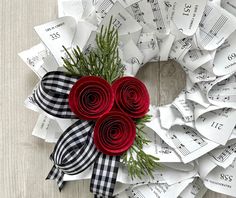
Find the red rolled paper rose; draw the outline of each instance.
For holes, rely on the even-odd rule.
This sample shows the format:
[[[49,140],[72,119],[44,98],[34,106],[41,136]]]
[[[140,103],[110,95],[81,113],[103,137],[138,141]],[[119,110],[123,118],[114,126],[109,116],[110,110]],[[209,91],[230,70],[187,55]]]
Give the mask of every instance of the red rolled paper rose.
[[[110,111],[113,105],[114,101],[114,94],[111,85],[105,80],[99,77],[93,76],[87,76],[79,79],[73,86],[69,94],[69,105],[71,109],[71,111],[77,115],[80,119],[85,120],[95,120],[104,114]]]
[[[150,100],[148,92],[146,87],[141,81],[134,77],[124,77],[117,79],[112,85],[112,87],[114,91],[116,104],[121,111],[125,113],[129,116],[133,118],[140,118],[142,117],[148,112],[149,108]]]
[[[94,142],[98,150],[105,154],[113,156],[122,154],[129,149],[132,145],[134,141],[136,134],[136,128],[133,120],[123,113],[121,112],[116,111],[112,111],[106,114],[105,114],[97,120],[94,130]]]

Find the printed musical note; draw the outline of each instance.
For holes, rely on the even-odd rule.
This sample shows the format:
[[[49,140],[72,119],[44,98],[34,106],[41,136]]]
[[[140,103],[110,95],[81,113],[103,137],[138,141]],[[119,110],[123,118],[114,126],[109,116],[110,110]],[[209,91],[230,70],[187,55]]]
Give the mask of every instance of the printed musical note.
[[[138,3],[135,3],[131,5],[131,8],[134,15],[134,17],[137,21],[137,22],[141,23],[139,22],[145,23],[144,16],[143,18],[144,12],[142,12],[140,8]]]
[[[182,60],[189,50],[190,50],[191,46],[191,39],[189,38],[186,38],[179,40],[173,43],[169,56],[171,56],[169,57],[177,61],[180,60]]]
[[[101,0],[103,1],[98,1],[97,5],[96,3],[95,6],[95,12],[98,14],[100,14],[100,17],[103,18],[104,18],[112,6],[113,6],[114,2],[111,0]]]
[[[166,144],[161,138],[161,150],[159,152],[161,153],[168,154],[172,153],[172,151],[169,146],[170,145]]]
[[[213,8],[208,5],[206,5],[203,15],[199,24],[200,27],[204,27],[204,23],[210,13],[213,9]]]
[[[86,44],[83,49],[83,53],[86,55],[92,50],[96,47],[96,43],[95,40],[97,32],[96,31],[92,31],[86,43]]]
[[[171,136],[170,136],[177,149],[185,156],[203,147],[208,144],[207,143],[204,139],[200,137],[196,130],[186,126],[179,126],[175,129],[178,129],[178,133],[176,130],[172,130],[171,132]],[[182,134],[180,134],[180,130],[182,130]]]
[[[214,50],[224,43],[225,41],[230,35],[232,33],[236,30],[236,18],[234,17],[228,12],[216,4],[208,1],[205,10],[203,17],[200,23],[199,29],[200,30],[196,32],[196,37],[195,41],[197,42],[197,46],[201,48],[201,49],[210,50]]]
[[[201,67],[199,67],[193,71],[190,71],[190,70],[186,72],[189,74],[189,77],[193,83],[195,83],[206,82],[215,80],[216,76],[210,72],[205,69]]]
[[[209,31],[210,32],[204,32],[206,31],[202,30],[202,35],[206,34],[204,35],[206,36],[202,36],[202,38],[201,42],[203,46],[203,47],[209,44],[213,39],[213,38],[217,37],[218,33],[222,28],[227,21],[229,19],[226,16],[222,15],[217,19],[216,23],[213,26]]]
[[[225,107],[226,104],[228,108],[229,107],[235,107],[236,105],[236,81],[235,74],[232,75],[225,79],[225,78],[221,80],[222,79],[218,78],[218,81],[213,82],[213,84],[209,87],[208,88],[208,97],[213,104],[221,105]]]
[[[55,65],[47,65],[45,64],[45,60],[49,58],[51,55],[50,51],[42,44],[38,44],[30,49],[24,51],[20,53],[19,54],[19,55],[22,59],[36,74],[39,78],[42,78],[47,72],[52,71],[57,69],[57,64]]]
[[[140,41],[138,43],[138,47],[142,49],[153,49],[154,51],[155,47],[156,49],[157,43],[154,39],[150,39],[152,40],[144,42]]]
[[[193,105],[190,101],[186,99],[186,90],[182,90],[181,92],[176,98],[173,102],[172,104],[175,108],[179,109],[178,110],[181,114],[185,121],[188,122],[192,121],[194,118],[193,114],[193,110],[194,106]]]
[[[128,9],[132,15],[133,15],[137,22],[138,22],[142,25],[146,24],[149,27],[155,30],[160,34],[164,34],[168,33],[169,30],[167,18],[167,11],[166,11],[164,2],[163,2],[156,0],[149,0],[145,1],[140,1],[133,4]]]
[[[198,54],[196,50],[189,50],[188,55],[189,53],[189,56],[193,62],[194,61],[197,60],[199,58]]]
[[[192,182],[192,179],[186,179],[186,180],[170,185],[166,183],[153,183],[136,186],[133,187],[131,191],[130,189],[130,197],[139,198],[150,198],[150,197],[154,198],[167,197],[171,197],[174,195],[177,197],[183,190],[183,189],[187,187],[190,182]],[[157,177],[158,179],[158,176]]]
[[[212,58],[209,52],[201,50],[195,49],[190,49],[183,58],[183,60],[179,60],[178,62],[183,66],[184,66],[188,69],[187,73],[190,69],[190,71],[194,71],[199,68],[206,63],[207,63],[212,60]]]
[[[148,0],[148,3],[150,3],[152,9],[153,15],[153,22],[155,22],[156,26],[156,28],[159,32],[164,33],[165,33],[166,29],[164,22],[163,17],[161,13],[161,12],[158,0]]]
[[[214,154],[210,152],[209,155],[210,155],[216,160],[222,163],[223,162],[227,160],[233,153],[236,153],[236,143],[232,143],[234,144],[231,144],[225,147],[223,151],[218,155],[214,155]]]

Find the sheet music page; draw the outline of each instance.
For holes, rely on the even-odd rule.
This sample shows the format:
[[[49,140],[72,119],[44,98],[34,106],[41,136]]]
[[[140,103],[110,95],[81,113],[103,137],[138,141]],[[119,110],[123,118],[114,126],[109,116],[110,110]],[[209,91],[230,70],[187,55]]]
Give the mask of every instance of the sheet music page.
[[[57,64],[45,64],[45,59],[47,59],[50,55],[51,54],[49,50],[41,43],[27,50],[20,52],[19,55],[24,62],[29,66],[40,79],[48,72],[57,70],[58,66]]]
[[[26,98],[24,102],[24,106],[29,109],[36,112],[42,113],[44,112],[40,109],[42,108],[39,108],[37,104],[34,100],[33,94],[38,87],[39,85],[39,83],[37,83],[35,87],[33,89],[31,94]]]
[[[202,67],[198,67],[198,68],[193,71],[195,72],[193,72],[189,70],[185,73],[188,73],[189,77],[193,83],[203,82],[212,81],[216,79],[216,76],[211,72],[210,72],[204,68]]]
[[[104,18],[112,7],[116,1],[117,0],[105,0],[91,1],[91,3],[88,3],[84,0],[88,5],[85,7],[90,10],[90,14],[88,11],[87,17],[88,17],[87,19],[85,15],[86,20],[90,21],[90,22],[99,24]]]
[[[150,122],[146,123],[146,126],[150,128],[156,132],[167,144],[175,150],[180,157],[183,163],[188,163],[196,159],[217,147],[220,145],[216,143],[205,138],[194,128],[193,127],[191,122],[189,126],[186,125],[187,123],[180,119],[176,118],[176,120],[173,124],[168,130],[161,127],[160,121],[160,117],[156,117]]]
[[[163,38],[164,39],[159,39],[158,42],[160,50],[159,53],[159,58],[157,58],[161,61],[166,61],[168,60],[170,51],[172,47],[173,43],[175,39],[175,36],[171,34],[169,34],[169,35]]]
[[[235,110],[228,108],[222,108],[214,110],[212,110],[210,106],[208,109],[206,109],[202,108],[198,106],[195,110],[199,111],[197,117],[195,117],[196,121],[195,124],[196,128],[202,135],[210,140],[222,145],[225,145],[232,133],[235,126],[236,120],[236,110]],[[202,111],[199,116],[199,114],[200,110],[198,109],[197,108],[201,108],[202,110]]]
[[[169,198],[167,197],[177,198],[180,193],[185,189],[188,184],[192,182],[193,179],[188,179],[181,182],[171,185],[165,184],[167,183],[148,184],[141,186],[140,186],[137,188],[135,188],[135,187],[131,189],[131,193],[132,197],[137,198],[141,197],[144,198]]]
[[[176,98],[173,102],[172,105],[177,108],[183,117],[186,122],[193,121],[194,117],[193,110],[194,106],[193,105],[190,101],[186,99],[186,92],[184,89]]]
[[[126,190],[116,195],[116,198],[130,198],[130,195],[127,188]]]
[[[208,83],[204,83],[203,86],[204,89],[206,89],[209,102],[215,105],[223,107],[236,108],[236,75],[234,74],[229,74],[231,75],[226,75],[222,77],[219,77],[215,80]]]
[[[212,161],[209,159],[209,155],[207,154],[202,156],[198,159],[197,158],[198,166],[198,172],[200,176],[200,177],[203,181],[205,177],[216,167],[217,167],[217,164]]]
[[[65,119],[61,118],[53,117],[54,119],[57,123],[63,132],[64,131],[66,130],[66,129],[77,121],[77,119]]]
[[[203,16],[199,25],[199,29],[197,29],[196,35],[198,42],[198,46],[202,49],[209,50],[213,50],[220,46],[229,36],[232,33],[236,30],[236,18],[231,14],[216,4],[211,2],[208,2],[205,8],[205,10]]]
[[[157,38],[155,34],[153,33],[142,33],[140,36],[139,40],[137,44],[138,47],[143,54],[144,56],[144,60],[141,62],[144,64],[148,62],[155,57],[157,57],[159,53],[159,48]]]
[[[54,143],[56,143],[60,136],[63,132],[55,120],[53,120],[47,117],[46,115],[40,114],[37,121],[32,133],[32,135],[33,135],[40,138],[45,140],[45,142]]]
[[[174,169],[166,167],[163,169],[162,174],[164,179],[168,185],[172,185],[185,180],[190,178],[194,178],[197,174],[198,175],[197,171],[197,167],[192,164],[190,165],[193,165],[191,170],[188,169],[184,170]]]
[[[160,114],[160,118],[161,126],[166,129],[169,129],[179,116],[180,118],[181,116],[181,115],[179,111],[174,107],[171,105],[166,106],[168,105],[159,107]],[[169,119],[166,119],[167,118]]]
[[[63,66],[63,60],[60,58],[65,56],[65,51],[62,46],[66,46],[64,48],[71,49],[73,44],[74,38],[76,41],[76,30],[77,32],[76,22],[74,18],[73,17],[65,16],[66,17],[59,18],[55,20],[35,27],[35,30],[44,44],[45,44],[50,51],[58,62],[59,66]]]
[[[195,85],[190,89],[186,90],[185,95],[186,93],[186,99],[194,102],[195,103],[199,104],[204,107],[206,108],[210,106],[210,104],[208,100],[207,99],[206,95],[203,93],[201,91],[198,85],[197,84],[193,84]]]
[[[162,126],[161,128],[160,117],[156,117],[152,119],[153,120],[147,123],[146,122],[146,126],[150,128],[157,133],[158,136],[162,138],[161,139],[165,141],[167,144],[173,148],[174,147],[174,143],[173,143],[168,135],[168,130],[163,128]]]
[[[236,16],[236,4],[235,0],[221,0],[221,6],[229,12],[235,16]]]
[[[76,36],[73,42],[73,47],[79,46],[82,51],[88,44],[88,43],[95,42],[94,40],[91,40],[91,35],[95,35],[93,34],[97,33],[97,26],[95,26],[85,21],[78,21],[77,26],[77,30],[76,35],[80,35],[78,36]]]
[[[71,16],[76,19],[76,21],[80,20],[82,17],[83,11],[84,13],[84,8],[82,0],[58,0],[58,17],[69,16]]]
[[[205,138],[201,135],[199,133],[197,130],[188,126],[180,125],[173,125],[168,132],[171,140],[173,142],[175,151],[179,154],[183,162],[186,163],[190,162],[196,159],[201,156],[217,147],[219,144],[216,143],[209,140]]]
[[[204,181],[204,184],[208,189],[231,196],[236,196],[236,190],[235,192],[236,186],[236,159],[233,164],[231,164],[228,168],[224,169],[221,167],[217,167],[212,170],[206,177]]]
[[[172,185],[192,178],[197,174],[197,170],[192,164],[188,167],[180,171],[179,170],[170,168],[166,166],[164,166],[153,173],[154,178],[146,177],[141,178],[143,179],[135,178],[131,179],[131,177],[129,176],[127,168],[121,165],[118,172],[117,178],[117,182],[124,184],[132,184],[135,186],[139,186],[144,184],[153,183],[165,183],[168,185]],[[92,174],[92,166],[91,166],[83,172],[79,174],[75,175],[67,175],[66,173],[63,179],[65,181],[69,181],[86,179],[90,179]]]
[[[172,60],[173,59],[178,62],[179,60],[183,60],[184,57],[191,48],[191,39],[187,38],[188,39],[183,39],[175,41],[172,46],[170,51],[169,56]]]
[[[213,64],[217,49],[216,51],[216,49],[214,50],[208,51],[208,52],[211,56],[211,60],[208,62],[202,65],[201,67],[212,73],[213,73]],[[194,36],[192,37],[196,39],[196,36]],[[198,43],[196,42],[198,41],[194,42],[195,43]],[[194,39],[192,40],[194,41]]]
[[[185,67],[191,71],[193,71],[195,70],[204,64],[208,62],[212,59],[211,55],[206,51],[193,49],[190,49],[183,58],[184,59],[180,61],[181,65],[185,66]]]
[[[170,19],[174,22],[177,27],[177,29],[183,33],[184,35],[189,36],[193,35],[196,31],[200,22],[202,14],[203,14],[207,0],[170,0],[167,2],[171,5],[168,11],[170,12]]]
[[[126,41],[130,40],[130,37],[136,43],[138,42],[142,28],[142,27],[128,12],[121,4],[117,1],[111,8],[99,24],[99,31],[103,24],[104,25],[108,25],[111,17],[112,15],[113,19],[112,26],[116,28],[118,31],[120,41],[125,43]]]
[[[126,66],[125,75],[131,76],[135,76],[137,73],[139,69],[142,65],[144,60],[144,55],[141,51],[137,46],[133,40],[129,40],[127,43],[120,47],[121,51],[122,63]]]
[[[155,31],[158,36],[162,37],[166,35],[170,32],[169,20],[168,19],[168,14],[165,1],[161,0],[142,0],[135,3],[133,4],[129,7],[127,9],[136,20],[136,21],[140,23],[144,29],[150,29],[151,31]]]
[[[229,141],[228,142],[225,146],[221,147],[220,147],[209,152],[208,155],[210,155],[210,159],[219,166],[226,168],[233,163],[233,162],[236,157],[236,140],[234,139],[233,139]]]
[[[151,129],[147,127],[144,128],[144,129],[148,139],[151,141],[148,145],[144,145],[144,146],[143,150],[146,151],[144,152],[150,154],[159,158],[159,162],[181,162],[181,160],[177,153],[175,152],[173,148],[172,148],[167,144],[166,144],[164,140],[163,140]]]
[[[195,178],[181,193],[178,197],[179,198],[202,198],[205,193],[206,193],[207,189],[204,185],[203,182],[200,178]]]
[[[236,32],[233,32],[218,49],[217,49],[215,58],[213,64],[214,64],[213,71],[217,76],[220,76],[232,73],[236,71],[236,50],[235,52],[236,46]]]
[[[186,163],[186,164],[182,162],[163,162],[163,165],[172,169],[186,172],[194,172],[193,176],[194,175],[196,174],[195,170],[196,172],[196,164],[193,162],[195,161],[188,163]]]

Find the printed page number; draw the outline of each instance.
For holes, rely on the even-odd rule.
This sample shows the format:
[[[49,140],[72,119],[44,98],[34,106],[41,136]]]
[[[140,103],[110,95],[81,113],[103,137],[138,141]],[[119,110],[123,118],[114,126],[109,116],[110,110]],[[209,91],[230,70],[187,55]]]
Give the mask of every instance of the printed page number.
[[[52,40],[56,40],[56,39],[60,38],[60,36],[59,32],[55,32],[57,33],[50,34],[50,36]]]
[[[190,10],[191,6],[190,4],[185,3],[184,10],[183,11],[183,15],[188,16],[189,16],[191,9]]]

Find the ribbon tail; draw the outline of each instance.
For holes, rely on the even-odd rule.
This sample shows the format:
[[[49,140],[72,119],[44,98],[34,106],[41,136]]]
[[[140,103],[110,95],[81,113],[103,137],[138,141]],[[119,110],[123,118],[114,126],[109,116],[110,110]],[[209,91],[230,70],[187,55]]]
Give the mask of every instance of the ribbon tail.
[[[120,157],[121,156],[111,156],[103,154],[101,154],[97,159],[94,164],[92,176],[90,184],[90,191],[94,194],[96,198],[104,197],[109,198],[113,198],[113,194],[116,182],[117,175],[119,167]]]
[[[51,180],[56,180],[59,190],[60,191],[61,191],[65,184],[65,181],[63,181],[64,173],[54,165],[46,178],[46,180],[50,179]]]

